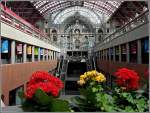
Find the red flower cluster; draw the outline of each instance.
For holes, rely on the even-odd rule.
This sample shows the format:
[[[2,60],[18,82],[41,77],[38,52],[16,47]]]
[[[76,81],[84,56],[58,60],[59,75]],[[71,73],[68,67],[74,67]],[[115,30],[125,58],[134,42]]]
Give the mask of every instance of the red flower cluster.
[[[117,77],[116,80],[116,82],[119,86],[127,88],[125,89],[128,90],[137,90],[139,87],[139,75],[133,70],[131,70],[126,68],[122,68],[120,69],[116,72],[115,73],[114,75]]]
[[[38,88],[42,89],[42,90],[48,94],[50,94],[55,97],[57,97],[60,91],[64,86],[61,80],[56,77],[53,76],[46,72],[40,71],[36,71],[38,72],[33,73],[31,77],[28,85],[27,86],[25,96],[28,98],[32,98],[32,97],[35,93]]]

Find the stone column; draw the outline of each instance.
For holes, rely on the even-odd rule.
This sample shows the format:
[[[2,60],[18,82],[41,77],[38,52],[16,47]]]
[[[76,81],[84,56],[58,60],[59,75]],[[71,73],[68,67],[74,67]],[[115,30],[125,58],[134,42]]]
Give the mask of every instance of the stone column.
[[[120,63],[122,59],[121,58],[121,45],[119,45],[119,61]]]
[[[126,51],[127,63],[131,62],[130,61],[130,53],[129,48],[130,50],[129,45],[129,43],[127,43],[126,46]]]
[[[42,60],[45,61],[45,49],[43,49],[43,56]]]
[[[111,61],[111,54],[110,51],[111,53],[110,49],[112,48],[109,48],[109,61]]]
[[[34,53],[34,48],[36,47],[32,46],[32,62],[36,61],[35,60]]]
[[[40,61],[40,48],[38,48],[38,61]]]
[[[53,51],[51,51],[51,60],[53,60]]]
[[[15,49],[16,43],[17,42],[13,41],[11,43],[11,64],[14,64],[15,62]]]
[[[115,47],[113,47],[113,60],[115,63],[116,59],[116,54]]]
[[[50,60],[48,58],[49,53],[48,55],[48,51],[47,49],[46,56],[46,61]]]
[[[23,47],[23,62],[24,64],[27,60],[27,44],[24,44]]]

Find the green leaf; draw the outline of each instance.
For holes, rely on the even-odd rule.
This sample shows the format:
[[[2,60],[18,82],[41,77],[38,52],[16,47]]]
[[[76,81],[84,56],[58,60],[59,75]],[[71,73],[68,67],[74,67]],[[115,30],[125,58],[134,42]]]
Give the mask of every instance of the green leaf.
[[[69,112],[70,110],[68,101],[57,99],[55,99],[51,105],[50,108],[51,106],[51,111],[54,112]]]
[[[133,104],[134,104],[134,100],[131,94],[132,93],[128,93],[124,92],[123,94],[122,92],[122,95],[127,101],[132,103]]]
[[[125,109],[126,112],[134,112],[133,108],[130,106],[126,106]]]
[[[25,100],[22,104],[21,108],[26,112],[31,112],[36,111],[35,106],[36,108],[36,103],[32,102],[34,101],[29,100]]]
[[[34,100],[39,104],[43,105],[47,105],[51,103],[53,101],[51,97],[46,94],[45,92],[40,89],[37,89],[34,96],[36,98]]]
[[[147,107],[148,109],[148,105],[146,101],[142,98],[137,100],[136,101],[136,105],[138,109],[139,112],[143,112]]]
[[[97,88],[93,87],[92,90],[92,92],[97,92],[99,90]]]

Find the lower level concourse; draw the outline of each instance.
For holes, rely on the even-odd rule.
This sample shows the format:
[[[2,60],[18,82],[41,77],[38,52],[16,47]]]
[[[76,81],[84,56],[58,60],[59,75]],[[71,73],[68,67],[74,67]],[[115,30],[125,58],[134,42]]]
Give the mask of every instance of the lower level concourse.
[[[64,0],[56,1],[55,0],[49,1],[44,0],[16,1],[2,0],[0,3],[1,13],[0,26],[1,24],[0,35],[1,33],[0,50],[1,67],[0,74],[0,86],[1,104],[0,111],[5,112],[13,111],[16,112],[149,112],[149,51],[149,17],[148,1],[93,1],[89,0],[69,1]]]

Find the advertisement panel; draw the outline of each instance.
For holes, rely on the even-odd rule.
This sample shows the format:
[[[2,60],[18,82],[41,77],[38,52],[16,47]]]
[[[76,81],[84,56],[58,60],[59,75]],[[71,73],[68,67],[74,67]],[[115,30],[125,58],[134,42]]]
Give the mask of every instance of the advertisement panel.
[[[144,53],[149,53],[149,41],[150,40],[146,39],[144,41]]]
[[[16,45],[17,53],[18,54],[22,54],[23,52],[22,44],[18,44]]]
[[[38,48],[36,46],[34,49],[34,55],[38,55]]]
[[[27,46],[27,54],[30,55],[32,54],[32,46]]]
[[[40,55],[43,55],[43,48],[40,48]]]
[[[1,53],[8,53],[8,40],[4,39],[6,40],[1,40],[2,43],[1,48]]]

